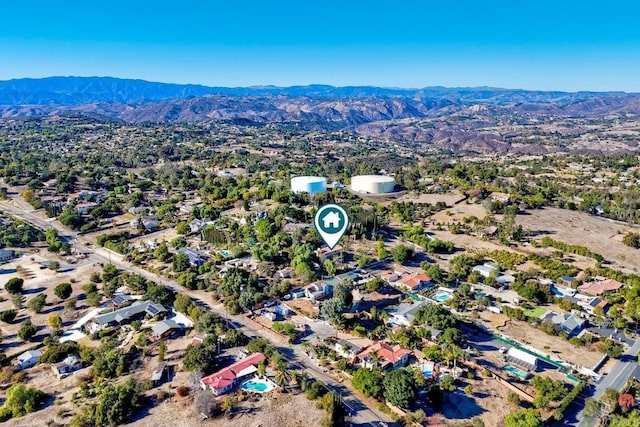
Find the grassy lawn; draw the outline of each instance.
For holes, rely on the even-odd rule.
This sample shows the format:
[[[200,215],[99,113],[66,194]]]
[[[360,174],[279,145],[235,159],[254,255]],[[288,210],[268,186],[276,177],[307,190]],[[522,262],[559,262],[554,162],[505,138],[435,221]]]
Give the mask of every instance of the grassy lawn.
[[[524,312],[527,317],[530,317],[537,318],[544,314],[547,311],[543,308],[538,306],[532,309],[525,310]]]

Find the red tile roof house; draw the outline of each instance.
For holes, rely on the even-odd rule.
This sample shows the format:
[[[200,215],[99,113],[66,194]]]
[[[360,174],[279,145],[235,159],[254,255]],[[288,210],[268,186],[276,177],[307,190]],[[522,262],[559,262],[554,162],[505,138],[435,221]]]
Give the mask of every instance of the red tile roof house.
[[[418,291],[424,288],[432,285],[431,278],[423,273],[413,273],[415,274],[410,274],[401,278],[395,282],[395,285],[400,286],[410,291]]]
[[[242,378],[254,373],[258,369],[254,366],[266,359],[263,353],[254,353],[217,372],[205,377],[200,380],[201,387],[205,390],[209,389],[217,396],[230,392],[238,385]]]
[[[406,365],[410,356],[412,351],[399,345],[391,346],[387,343],[383,342],[378,342],[357,355],[357,357],[365,368],[372,369],[374,366],[374,359],[371,354],[376,353],[378,358],[378,364],[385,369],[394,369]]]
[[[601,295],[605,293],[610,292],[617,290],[623,286],[623,284],[613,279],[607,279],[599,277],[596,277],[594,281],[592,282],[585,283],[577,288],[581,292],[583,292],[592,295]]]

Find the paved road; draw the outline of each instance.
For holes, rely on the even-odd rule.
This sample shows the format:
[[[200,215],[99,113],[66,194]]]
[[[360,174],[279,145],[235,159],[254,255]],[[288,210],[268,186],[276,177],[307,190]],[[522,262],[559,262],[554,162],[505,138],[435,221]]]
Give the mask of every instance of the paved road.
[[[205,306],[210,310],[232,321],[235,325],[240,326],[245,333],[250,336],[260,336],[273,341],[272,337],[266,330],[256,329],[244,315],[229,315],[222,305],[215,305],[211,300],[211,295],[203,291],[194,291],[181,287],[175,282],[148,271],[135,266],[123,259],[121,255],[100,247],[90,248],[87,245],[92,243],[76,233],[65,228],[59,221],[43,218],[31,209],[26,209],[27,203],[18,196],[14,196],[17,200],[10,202],[0,200],[0,209],[37,227],[44,229],[52,227],[57,229],[60,235],[68,238],[70,244],[74,245],[77,252],[89,254],[86,261],[100,264],[111,263],[120,269],[138,274],[152,281],[162,284],[175,291],[188,295]],[[390,426],[394,424],[388,417],[380,412],[375,408],[370,407],[311,361],[304,353],[300,345],[291,345],[280,349],[288,360],[308,374],[326,384],[328,388],[342,395],[347,409],[354,414],[351,418],[352,422],[359,426],[368,425],[374,426],[380,421],[386,421]],[[320,335],[327,335],[327,328],[317,324]],[[310,326],[314,329],[314,322]]]
[[[635,370],[638,366],[638,361],[637,356],[640,351],[640,339],[638,339],[621,357],[609,374],[608,374],[597,384],[594,396],[598,400],[607,388],[612,388],[619,390],[624,386],[629,378],[632,377]]]

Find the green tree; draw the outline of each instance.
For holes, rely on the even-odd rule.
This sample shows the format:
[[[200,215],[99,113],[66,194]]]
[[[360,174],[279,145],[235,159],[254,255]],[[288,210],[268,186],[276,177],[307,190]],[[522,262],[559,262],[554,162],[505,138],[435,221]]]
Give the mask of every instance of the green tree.
[[[175,310],[179,312],[184,314],[188,314],[191,308],[194,304],[189,296],[182,294],[178,294],[176,297],[173,305]]]
[[[110,281],[117,276],[118,276],[119,272],[119,271],[115,265],[108,263],[110,264],[105,264],[103,268],[102,278],[104,282],[106,282]]]
[[[344,314],[347,308],[342,300],[338,298],[332,298],[324,302],[321,310],[323,315],[327,317],[333,323],[337,325],[342,325],[344,321]]]
[[[183,360],[183,369],[187,371],[201,371],[204,373],[212,373],[217,367],[216,355],[217,351],[216,347],[217,341],[217,337],[209,335],[204,342],[198,345],[189,345],[186,350]]]
[[[386,374],[383,381],[384,389],[384,397],[389,400],[392,404],[401,408],[408,408],[414,403],[417,396],[417,386],[415,378],[410,369],[400,368],[402,369],[396,369]]]
[[[17,315],[17,310],[7,310],[0,312],[0,321],[7,323],[11,323],[14,320]]]
[[[542,418],[540,414],[537,410],[531,409],[525,409],[510,413],[505,417],[504,422],[505,427],[542,427],[543,425]]]
[[[65,300],[71,296],[72,292],[72,287],[70,283],[63,282],[63,283],[58,284],[54,289],[54,294],[59,298],[63,300]]]
[[[176,253],[173,258],[173,268],[175,272],[182,272],[186,271],[191,268],[189,267],[191,266],[189,258],[186,254],[182,253]]]
[[[364,395],[367,397],[373,397],[377,398],[381,396],[383,391],[383,376],[379,370],[370,370],[366,368],[359,368],[354,374],[352,382],[354,387]]]
[[[601,407],[600,403],[596,400],[592,398],[587,398],[585,401],[585,406],[583,412],[584,416],[592,418],[597,416],[599,412]]]
[[[31,388],[21,383],[17,383],[8,388],[6,392],[6,399],[3,405],[0,409],[0,420],[5,420],[12,417],[20,417],[35,411],[43,404],[46,397],[46,394],[34,388]]]
[[[54,314],[48,317],[48,322],[51,328],[56,329],[61,329],[63,325],[63,323],[61,318],[58,314]]]
[[[165,341],[163,340],[159,342],[158,349],[158,359],[161,363],[164,359],[166,354],[167,349],[167,345]]]
[[[181,235],[185,235],[189,233],[190,232],[190,228],[188,224],[186,222],[182,221],[176,225],[176,232]]]
[[[403,245],[398,245],[393,248],[391,252],[393,260],[398,263],[403,264],[413,256],[413,251],[410,247]]]
[[[40,313],[44,307],[46,303],[46,294],[42,293],[41,293],[36,296],[30,300],[28,301],[27,306],[28,309],[36,313]]]
[[[632,232],[627,232],[623,238],[623,243],[628,246],[636,249],[640,248],[640,233]]]
[[[102,389],[97,400],[97,404],[94,411],[94,421],[96,426],[116,426],[121,424],[129,418],[141,407],[142,403],[135,381],[131,378],[126,383],[121,385],[111,384]]]
[[[22,325],[18,332],[18,335],[23,341],[27,341],[31,339],[37,332],[37,328],[30,320],[26,320]]]
[[[24,280],[20,278],[13,278],[8,281],[7,282],[4,287],[7,292],[14,294],[18,294],[22,292],[23,284],[24,284]]]
[[[168,262],[171,258],[172,255],[169,251],[167,244],[163,242],[158,246],[154,252],[155,259],[161,262]]]

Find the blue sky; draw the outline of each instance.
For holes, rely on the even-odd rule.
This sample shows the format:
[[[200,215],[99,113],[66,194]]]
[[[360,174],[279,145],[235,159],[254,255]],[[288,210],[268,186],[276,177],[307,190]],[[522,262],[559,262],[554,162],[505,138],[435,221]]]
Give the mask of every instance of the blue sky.
[[[0,79],[58,75],[109,76],[157,81],[227,86],[316,84],[373,85],[392,87],[457,86],[487,86],[549,90],[611,90],[640,91],[640,3],[628,1],[606,2],[564,0],[512,1],[470,0],[429,1],[325,0],[319,1],[183,0],[173,1],[36,0],[21,2],[3,2],[0,17]]]

